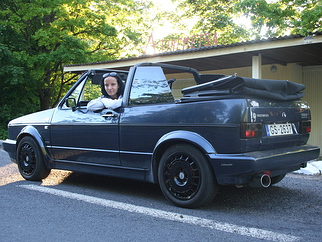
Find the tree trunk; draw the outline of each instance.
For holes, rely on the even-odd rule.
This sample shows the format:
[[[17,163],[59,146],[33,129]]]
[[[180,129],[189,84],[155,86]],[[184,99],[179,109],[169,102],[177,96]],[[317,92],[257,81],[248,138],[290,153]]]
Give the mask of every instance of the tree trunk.
[[[39,94],[40,102],[40,110],[45,110],[51,108],[51,91],[48,89],[43,89],[42,90],[41,89]]]

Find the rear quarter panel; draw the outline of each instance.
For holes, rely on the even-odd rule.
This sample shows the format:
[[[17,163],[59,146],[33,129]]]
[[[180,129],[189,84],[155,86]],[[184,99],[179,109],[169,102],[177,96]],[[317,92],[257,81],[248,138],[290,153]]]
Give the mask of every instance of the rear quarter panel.
[[[235,152],[241,149],[239,129],[239,123],[245,119],[246,111],[246,102],[242,99],[232,99],[228,100],[220,100],[190,103],[186,103],[155,105],[144,105],[125,108],[120,119],[120,151],[124,154],[140,153],[136,161],[131,160],[123,157],[122,164],[128,166],[133,166],[139,161],[143,167],[149,167],[151,160],[151,156],[158,141],[162,136],[172,131],[181,130],[197,133],[208,141],[214,147],[216,152],[225,153]]]

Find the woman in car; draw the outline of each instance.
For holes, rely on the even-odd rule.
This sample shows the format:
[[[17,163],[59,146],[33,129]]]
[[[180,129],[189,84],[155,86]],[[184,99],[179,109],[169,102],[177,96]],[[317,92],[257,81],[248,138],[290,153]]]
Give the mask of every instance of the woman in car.
[[[121,106],[122,104],[122,94],[124,90],[124,84],[121,78],[118,76],[116,72],[110,72],[112,73],[107,73],[103,75],[103,78],[101,84],[102,96],[96,99],[90,101],[87,105],[87,109],[91,111],[96,111],[101,110],[105,108],[110,109],[115,109]]]

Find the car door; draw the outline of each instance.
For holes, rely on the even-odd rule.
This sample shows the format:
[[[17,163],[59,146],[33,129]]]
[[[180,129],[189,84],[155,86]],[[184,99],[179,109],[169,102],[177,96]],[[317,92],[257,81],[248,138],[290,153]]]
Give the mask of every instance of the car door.
[[[86,105],[91,99],[99,97],[101,93],[100,85],[93,83],[93,76],[87,74],[83,79],[65,99],[56,110],[53,116],[50,128],[51,134],[51,140],[50,149],[55,160],[62,162],[83,163],[113,165],[120,165],[119,152],[119,139],[118,130],[119,114],[114,111],[105,109],[100,112],[94,112],[87,110]]]
[[[121,162],[123,166],[136,168],[147,169],[151,166],[151,159],[153,154],[153,150],[158,140],[166,133],[173,129],[174,110],[176,107],[172,93],[161,67],[155,66],[150,66],[148,67],[136,67],[134,73],[131,88],[128,92],[128,105],[125,105],[120,120],[120,152]]]

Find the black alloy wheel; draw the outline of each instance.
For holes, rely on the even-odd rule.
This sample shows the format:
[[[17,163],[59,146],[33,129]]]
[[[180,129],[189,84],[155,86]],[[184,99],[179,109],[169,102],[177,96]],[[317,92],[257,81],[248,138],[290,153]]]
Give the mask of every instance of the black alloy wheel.
[[[17,152],[17,161],[20,174],[27,180],[38,181],[45,178],[49,175],[50,171],[45,165],[39,146],[33,138],[27,136],[22,138],[18,145]]]
[[[158,173],[160,187],[165,197],[179,207],[194,208],[204,205],[212,201],[218,191],[218,185],[216,181],[214,173],[211,166],[202,153],[198,149],[191,145],[187,144],[179,144],[169,148],[163,155],[160,162]]]

